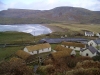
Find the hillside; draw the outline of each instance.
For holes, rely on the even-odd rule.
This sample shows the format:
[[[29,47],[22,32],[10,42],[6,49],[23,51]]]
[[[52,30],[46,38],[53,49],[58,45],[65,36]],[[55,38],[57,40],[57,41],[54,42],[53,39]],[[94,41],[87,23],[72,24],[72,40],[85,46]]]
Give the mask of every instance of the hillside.
[[[22,22],[31,23],[47,23],[60,22],[75,23],[100,23],[100,11],[91,11],[87,9],[82,8],[70,7],[56,7],[56,8],[49,10],[42,10],[44,11],[38,10],[34,10],[18,9],[11,9],[0,11],[0,22],[1,24],[6,23],[10,24],[8,23],[9,21],[10,18],[10,22],[12,22],[12,24],[17,23],[24,23]],[[19,18],[21,19],[17,22],[16,23],[16,19],[20,19]],[[6,21],[5,19],[6,17]]]

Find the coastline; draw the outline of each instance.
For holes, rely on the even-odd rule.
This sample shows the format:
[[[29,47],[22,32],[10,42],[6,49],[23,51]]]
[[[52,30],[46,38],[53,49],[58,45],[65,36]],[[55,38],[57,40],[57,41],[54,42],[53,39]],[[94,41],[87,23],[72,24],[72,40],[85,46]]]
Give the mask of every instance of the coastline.
[[[54,26],[47,24],[42,24],[40,25],[44,26],[48,28],[53,32],[63,32],[66,31],[62,28],[55,26]]]

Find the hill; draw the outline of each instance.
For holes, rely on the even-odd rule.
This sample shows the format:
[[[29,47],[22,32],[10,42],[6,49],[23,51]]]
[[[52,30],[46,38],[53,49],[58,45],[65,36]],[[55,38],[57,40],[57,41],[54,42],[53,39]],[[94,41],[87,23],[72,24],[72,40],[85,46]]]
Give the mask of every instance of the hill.
[[[25,23],[23,22],[28,23],[47,23],[60,22],[75,23],[100,23],[100,11],[91,11],[87,9],[74,7],[56,7],[56,8],[49,10],[42,10],[44,11],[39,10],[35,10],[19,9],[11,9],[0,11],[0,20],[1,18],[0,22],[1,24],[9,22],[9,18],[10,20],[10,22],[15,23]],[[19,22],[16,22],[16,18],[17,20]],[[5,19],[6,17],[6,21]]]

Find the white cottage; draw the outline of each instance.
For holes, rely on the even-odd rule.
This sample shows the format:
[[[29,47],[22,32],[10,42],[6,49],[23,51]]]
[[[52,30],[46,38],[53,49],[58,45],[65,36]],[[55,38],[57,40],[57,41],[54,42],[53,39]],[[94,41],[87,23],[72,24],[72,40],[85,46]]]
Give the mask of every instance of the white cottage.
[[[91,36],[89,37],[94,36],[94,32],[86,31],[85,32],[85,36]]]
[[[98,36],[100,39],[100,33],[97,33],[96,36]]]
[[[82,56],[86,56],[91,57],[96,56],[98,52],[98,50],[92,46],[89,46],[89,47],[85,49],[81,49],[80,52],[81,57]]]
[[[24,51],[30,53],[32,55],[42,53],[46,52],[50,52],[51,51],[51,47],[49,43],[46,43],[42,44],[34,45],[30,46],[26,46],[24,49]]]
[[[89,46],[91,46],[95,47],[100,46],[100,39],[95,39],[97,40],[90,40],[88,43]]]
[[[62,42],[62,46],[67,48],[71,48],[69,49],[80,51],[80,49],[85,49],[86,48],[85,44],[73,42]]]

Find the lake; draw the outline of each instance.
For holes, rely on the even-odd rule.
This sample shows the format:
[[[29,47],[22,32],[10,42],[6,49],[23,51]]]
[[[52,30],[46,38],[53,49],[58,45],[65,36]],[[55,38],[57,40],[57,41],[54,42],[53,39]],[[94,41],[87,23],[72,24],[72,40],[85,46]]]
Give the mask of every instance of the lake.
[[[29,33],[35,36],[43,34],[47,34],[53,32],[48,28],[47,27],[40,25],[42,24],[18,24],[16,25],[0,25],[0,32],[11,31],[15,31],[22,32]]]

